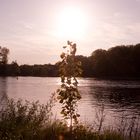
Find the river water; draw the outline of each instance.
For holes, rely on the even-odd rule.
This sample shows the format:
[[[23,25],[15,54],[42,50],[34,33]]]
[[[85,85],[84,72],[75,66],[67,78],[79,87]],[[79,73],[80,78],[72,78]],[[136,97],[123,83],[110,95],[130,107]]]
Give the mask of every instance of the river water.
[[[78,110],[81,116],[81,121],[85,123],[92,124],[97,124],[98,119],[101,115],[102,114],[105,116],[104,121],[104,125],[113,126],[119,122],[123,115],[124,117],[130,118],[133,116],[140,116],[140,81],[134,80],[104,80],[92,78],[80,78],[78,79],[79,83],[79,90],[82,96],[81,100],[78,104]],[[25,100],[34,101],[39,100],[41,104],[42,103],[46,103],[50,98],[51,94],[55,92],[60,86],[60,78],[40,77],[18,77],[18,79],[15,77],[0,77],[0,105],[2,106],[7,98],[21,99]],[[56,103],[55,107],[53,109],[54,116],[57,118],[61,118],[61,115],[59,114],[60,110],[60,104]]]

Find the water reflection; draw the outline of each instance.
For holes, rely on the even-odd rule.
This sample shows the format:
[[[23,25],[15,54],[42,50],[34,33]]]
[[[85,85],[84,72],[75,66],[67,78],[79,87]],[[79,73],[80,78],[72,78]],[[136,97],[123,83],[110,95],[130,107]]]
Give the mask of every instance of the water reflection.
[[[82,99],[79,103],[78,109],[81,116],[82,121],[88,121],[93,123],[94,119],[96,116],[96,110],[98,111],[103,104],[104,106],[106,116],[106,120],[108,120],[107,124],[114,122],[112,118],[113,117],[115,116],[120,117],[123,113],[128,115],[129,116],[135,114],[140,114],[140,81],[127,81],[119,80],[121,81],[109,80],[102,80],[91,78],[79,78],[79,90],[82,95]],[[0,105],[5,104],[7,99],[8,94],[8,98],[12,98],[16,99],[20,98],[24,100],[34,101],[38,100],[42,103],[45,103],[50,99],[51,93],[55,92],[59,87],[60,89],[60,78],[51,78],[46,77],[42,78],[36,77],[19,77],[18,81],[17,79],[13,77],[10,77],[6,78],[0,78]],[[60,105],[61,104],[57,103],[54,109],[54,115],[56,111],[57,112],[56,114],[59,118],[60,114]]]
[[[5,77],[0,77],[0,108],[6,105],[7,99],[8,99],[7,92],[7,78]]]
[[[140,108],[140,81],[123,81],[107,80],[103,80],[93,79],[87,78],[89,79],[80,79],[80,89],[83,94],[90,94],[90,100],[94,101],[93,103],[97,102],[96,103],[96,105],[104,103],[105,104],[110,107],[112,107],[118,109],[122,108],[131,109],[135,110],[136,108],[139,112]]]
[[[102,102],[103,103],[110,108],[115,109],[118,111],[128,110],[136,113],[139,113],[140,107],[140,89],[138,88],[134,89],[130,88],[107,88],[99,87],[101,88],[95,87],[91,87],[91,93],[94,93],[92,94],[94,99],[97,100],[98,103]]]
[[[140,81],[125,81],[105,80],[101,80],[90,78],[86,78],[88,79],[81,79],[79,80],[80,86],[79,84],[79,89],[82,94],[82,98],[79,109],[80,109],[82,115],[88,115],[88,118],[90,122],[94,122],[92,121],[95,120],[96,116],[96,114],[100,109],[102,106],[103,105],[105,110],[104,111],[106,115],[106,124],[114,124],[114,118],[121,118],[123,114],[124,115],[129,118],[131,118],[134,116],[140,116]],[[118,123],[116,120],[116,124]]]

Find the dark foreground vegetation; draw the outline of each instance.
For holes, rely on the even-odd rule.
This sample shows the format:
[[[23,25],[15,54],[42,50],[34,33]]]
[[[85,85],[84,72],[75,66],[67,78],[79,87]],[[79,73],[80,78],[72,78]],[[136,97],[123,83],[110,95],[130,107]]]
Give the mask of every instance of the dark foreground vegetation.
[[[82,76],[85,77],[136,77],[140,77],[140,44],[135,44],[137,45],[130,45],[124,46],[126,45],[118,46],[114,47],[107,50],[99,49],[96,50],[88,57],[80,55],[75,58],[80,61],[81,61],[82,65],[82,72],[83,70]],[[60,64],[60,62],[58,62],[54,65],[50,64],[38,65],[18,65],[17,62],[12,62],[11,64],[7,64],[7,59],[8,51],[4,50],[3,53],[0,53],[0,75],[3,76],[51,76],[51,77],[55,76],[59,76],[58,72],[58,68]]]
[[[102,116],[98,116],[98,123],[99,125],[95,126],[95,122],[93,122],[93,124],[89,126],[84,124],[78,124],[74,127],[73,125],[73,131],[72,136],[67,125],[64,121],[57,120],[52,118],[52,108],[54,104],[54,94],[46,105],[42,105],[37,102],[33,102],[31,103],[27,101],[18,100],[18,101],[11,100],[7,100],[6,104],[8,104],[2,109],[1,107],[0,114],[0,140],[140,140],[140,136],[138,120],[140,118],[133,117],[130,122],[131,123],[126,123],[126,118],[122,118],[121,124],[116,127],[117,128],[109,127],[111,128],[106,128],[101,125],[103,122]]]

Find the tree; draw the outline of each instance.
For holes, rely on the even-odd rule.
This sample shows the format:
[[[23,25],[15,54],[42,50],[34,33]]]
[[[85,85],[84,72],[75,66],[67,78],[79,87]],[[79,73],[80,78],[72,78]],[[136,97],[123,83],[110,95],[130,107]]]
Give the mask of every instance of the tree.
[[[61,88],[57,90],[58,94],[58,97],[59,101],[62,105],[62,108],[61,113],[63,116],[65,120],[69,120],[70,122],[70,131],[72,132],[73,125],[78,123],[78,117],[80,117],[80,116],[77,112],[77,103],[81,98],[81,96],[78,90],[78,82],[76,78],[78,76],[81,74],[81,68],[80,70],[81,63],[75,59],[76,48],[76,44],[73,44],[73,43],[69,41],[67,42],[68,46],[63,47],[65,52],[62,53],[60,57],[61,57],[62,60],[59,66],[59,70],[61,78]]]
[[[109,67],[109,63],[107,55],[107,51],[102,49],[98,49],[96,50],[92,53],[92,54],[89,59],[90,59],[91,64],[91,68],[94,76],[101,76],[108,75],[109,68],[107,67]]]
[[[6,73],[7,71],[6,75],[11,76],[18,76],[20,72],[20,70],[17,62],[16,61],[12,61],[12,63],[7,65],[7,69]]]
[[[0,64],[7,64],[8,60],[9,49],[5,48],[7,47],[1,47],[0,45]]]
[[[76,58],[76,60],[81,62],[82,75],[80,75],[84,77],[88,77],[92,76],[91,65],[91,63],[89,57],[80,55],[77,55]]]
[[[0,75],[1,75],[5,76],[6,74],[7,65],[6,65],[8,61],[8,59],[9,49],[8,49],[4,47],[1,47],[0,45]]]

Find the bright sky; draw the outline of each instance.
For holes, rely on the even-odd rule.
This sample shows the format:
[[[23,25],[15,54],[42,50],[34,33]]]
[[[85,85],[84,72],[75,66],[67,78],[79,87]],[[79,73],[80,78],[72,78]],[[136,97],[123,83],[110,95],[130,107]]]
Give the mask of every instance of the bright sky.
[[[10,48],[10,53],[9,58],[10,62],[15,59],[20,64],[37,64],[54,63],[60,60],[59,56],[62,51],[62,46],[65,45],[67,40],[73,41],[77,43],[78,54],[86,55],[88,56],[96,49],[100,48],[107,49],[114,46],[119,45],[126,44],[133,44],[140,43],[140,0],[0,0],[0,46]]]

